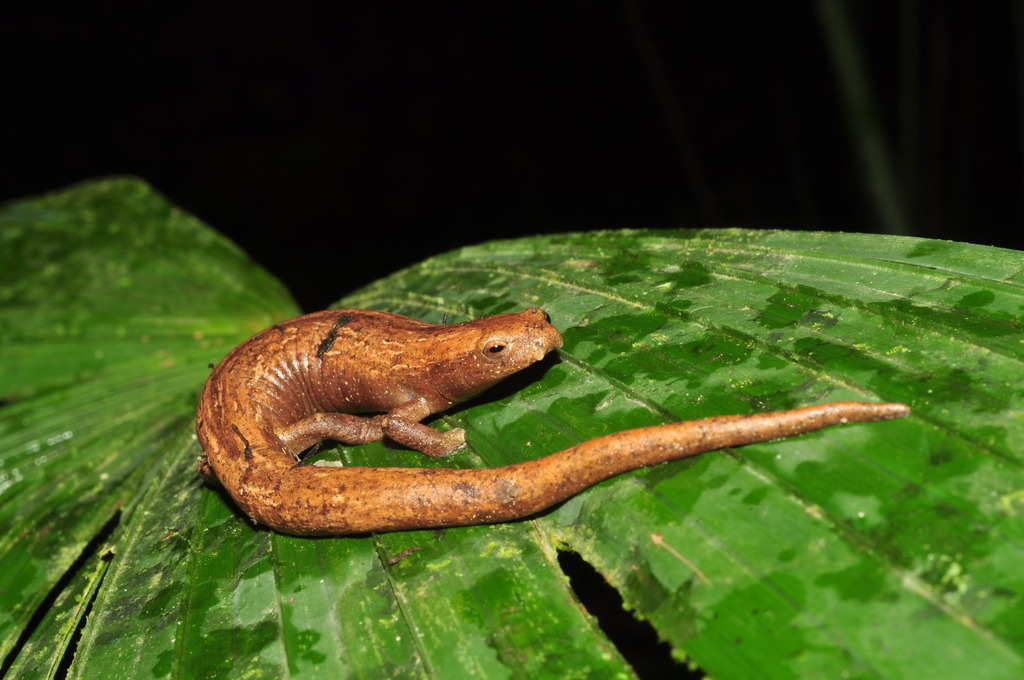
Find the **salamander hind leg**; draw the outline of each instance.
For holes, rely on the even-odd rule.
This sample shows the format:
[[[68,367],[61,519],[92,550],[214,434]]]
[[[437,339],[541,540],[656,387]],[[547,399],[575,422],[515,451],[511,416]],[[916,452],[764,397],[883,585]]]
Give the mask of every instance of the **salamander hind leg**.
[[[383,439],[382,416],[366,417],[340,413],[317,413],[292,424],[276,429],[275,432],[283,447],[291,456],[297,458],[302,451],[325,440],[334,440],[343,444],[356,445]]]
[[[217,476],[210,463],[207,455],[204,453],[197,458],[197,473],[203,478],[205,482],[215,486],[220,486],[219,478]]]

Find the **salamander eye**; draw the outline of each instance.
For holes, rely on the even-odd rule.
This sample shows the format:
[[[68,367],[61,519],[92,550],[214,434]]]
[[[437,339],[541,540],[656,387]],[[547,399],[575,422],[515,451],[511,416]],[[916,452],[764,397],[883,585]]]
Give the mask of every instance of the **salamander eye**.
[[[507,347],[507,345],[503,343],[499,342],[495,342],[486,346],[485,350],[489,355],[494,356],[501,354]]]

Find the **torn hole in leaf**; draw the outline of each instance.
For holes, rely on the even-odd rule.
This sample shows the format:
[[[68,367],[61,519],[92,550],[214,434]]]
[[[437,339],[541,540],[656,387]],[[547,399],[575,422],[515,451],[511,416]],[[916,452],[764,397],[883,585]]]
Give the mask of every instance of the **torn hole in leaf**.
[[[83,549],[79,555],[40,603],[19,636],[17,641],[0,666],[0,677],[5,677],[32,636],[61,597],[89,562],[94,559],[118,526],[121,519],[121,511],[117,510]],[[89,600],[64,650],[53,677],[58,678],[66,677],[72,661],[86,621],[99,588],[95,586],[89,596]],[[98,558],[108,563],[113,557],[113,552],[108,550]]]
[[[641,679],[672,677],[684,680],[696,680],[706,677],[702,670],[696,669],[692,670],[672,657],[670,645],[658,639],[656,631],[650,623],[638,619],[624,609],[621,595],[593,567],[574,551],[558,551],[559,565],[570,581],[570,585],[580,602],[590,614],[596,618],[601,629]]]

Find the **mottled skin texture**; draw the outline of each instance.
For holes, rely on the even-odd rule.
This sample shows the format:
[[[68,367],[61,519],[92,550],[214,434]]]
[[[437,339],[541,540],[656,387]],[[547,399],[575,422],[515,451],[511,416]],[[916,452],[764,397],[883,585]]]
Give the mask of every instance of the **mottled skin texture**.
[[[336,467],[296,464],[298,454],[326,438],[353,445],[388,438],[433,457],[445,456],[466,446],[463,429],[440,432],[419,422],[473,396],[562,346],[562,338],[543,311],[533,307],[521,313],[498,315],[461,324],[433,325],[389,313],[361,310],[333,310],[306,315],[271,327],[234,349],[213,371],[200,397],[196,430],[205,452],[198,469],[207,480],[219,482],[252,520],[282,532],[303,535],[337,534],[467,525],[511,520],[534,514],[602,480],[630,470],[725,447],[792,436],[835,424],[898,418],[910,413],[906,405],[836,402],[801,409],[748,416],[725,416],[625,431],[601,437],[538,459],[499,468],[463,469]]]

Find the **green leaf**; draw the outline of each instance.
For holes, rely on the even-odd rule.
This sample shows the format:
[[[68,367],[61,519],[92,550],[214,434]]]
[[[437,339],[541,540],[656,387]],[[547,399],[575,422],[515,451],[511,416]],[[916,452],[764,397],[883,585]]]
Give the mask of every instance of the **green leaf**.
[[[608,432],[674,420],[784,408],[837,399],[904,401],[915,409],[907,420],[850,426],[671,463],[608,480],[530,521],[469,528],[321,539],[282,536],[250,526],[221,492],[201,485],[194,472],[193,407],[209,365],[254,331],[297,312],[283,289],[229,244],[135,180],[107,180],[9,206],[0,213],[0,385],[8,402],[0,413],[0,636],[11,677],[52,677],[66,649],[72,677],[631,677],[631,668],[576,600],[556,562],[557,550],[578,551],[675,650],[719,679],[756,677],[1009,678],[1024,675],[1024,469],[1021,255],[1000,249],[908,238],[740,230],[599,232],[493,242],[440,255],[342,299],[341,305],[386,309],[430,321],[466,319],[541,304],[563,332],[566,344],[548,370],[530,371],[439,420],[468,430],[470,449],[442,462],[377,444],[323,453],[361,464],[494,466],[542,455]]]

